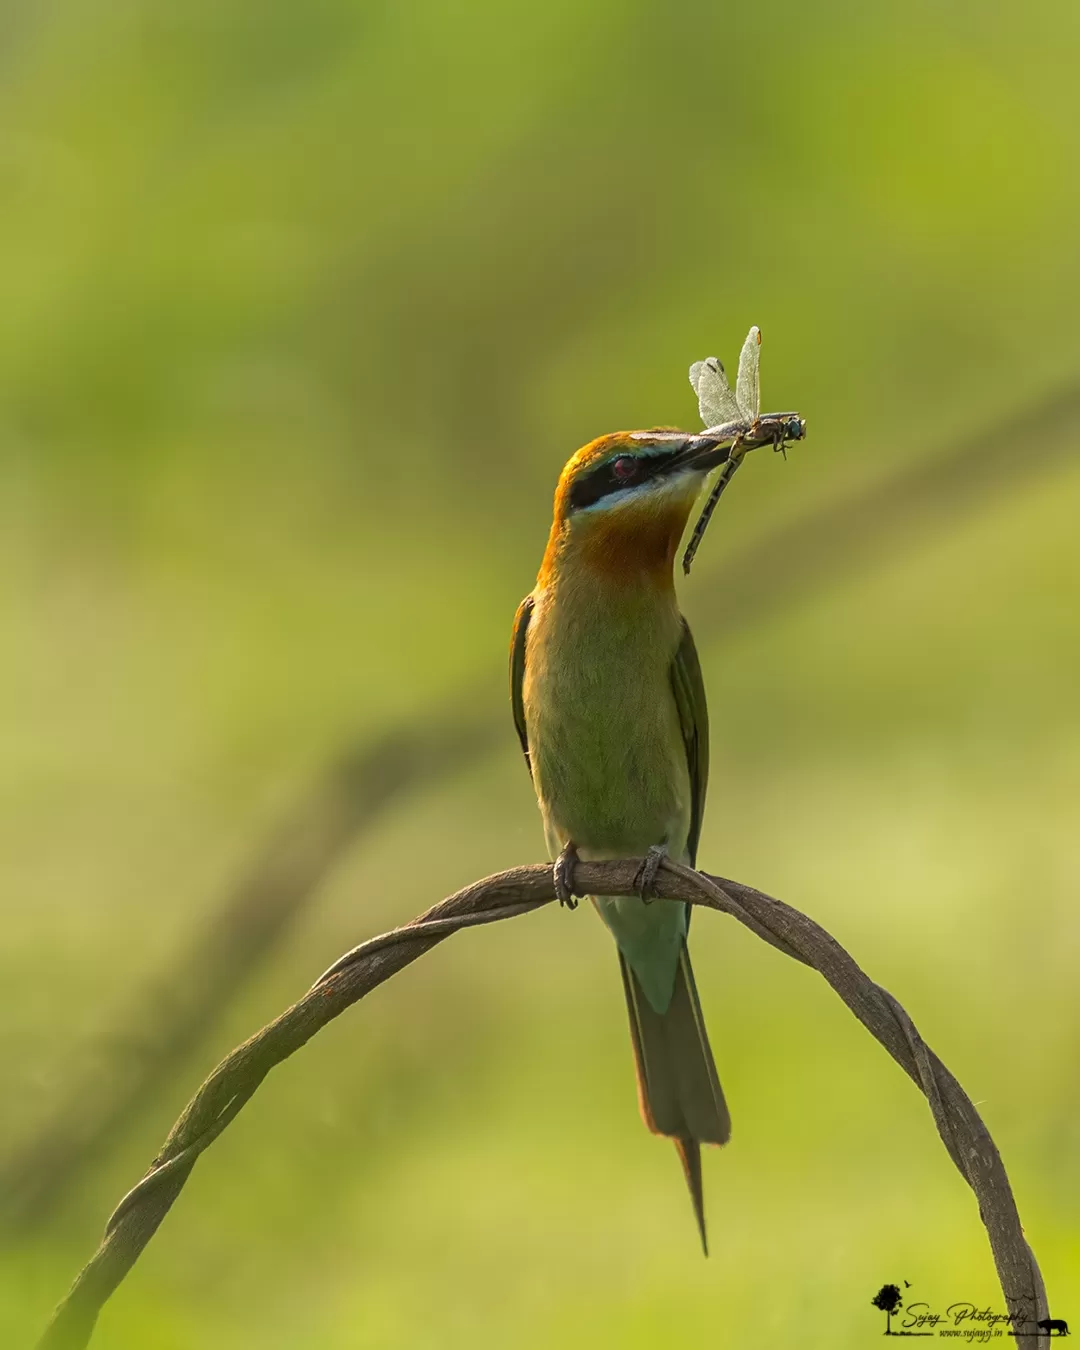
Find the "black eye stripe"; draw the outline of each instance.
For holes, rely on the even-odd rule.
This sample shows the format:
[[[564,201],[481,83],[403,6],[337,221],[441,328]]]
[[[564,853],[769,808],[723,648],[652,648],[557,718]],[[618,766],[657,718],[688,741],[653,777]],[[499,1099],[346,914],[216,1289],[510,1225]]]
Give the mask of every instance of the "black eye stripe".
[[[615,456],[578,477],[571,486],[569,496],[569,510],[573,512],[594,504],[607,495],[641,484],[662,471],[676,453],[675,449],[642,456],[631,456],[641,467],[635,477],[618,477],[613,467],[619,460],[629,458],[624,454]]]

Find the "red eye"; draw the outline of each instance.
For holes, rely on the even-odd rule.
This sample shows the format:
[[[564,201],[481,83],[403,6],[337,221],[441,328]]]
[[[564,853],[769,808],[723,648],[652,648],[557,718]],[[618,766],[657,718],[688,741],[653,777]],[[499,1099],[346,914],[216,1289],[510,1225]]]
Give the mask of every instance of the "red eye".
[[[611,471],[616,480],[620,482],[629,482],[637,477],[639,469],[639,462],[632,456],[622,456],[617,458],[612,462]]]

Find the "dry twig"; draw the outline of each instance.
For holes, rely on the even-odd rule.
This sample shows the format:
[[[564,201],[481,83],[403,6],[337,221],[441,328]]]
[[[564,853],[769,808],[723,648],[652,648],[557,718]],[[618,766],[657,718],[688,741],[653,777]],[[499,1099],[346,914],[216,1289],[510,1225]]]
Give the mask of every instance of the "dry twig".
[[[404,927],[367,941],[338,960],[298,1002],[219,1063],[180,1117],[145,1176],[120,1203],[109,1220],[100,1247],[75,1282],[40,1341],[38,1350],[80,1350],[88,1344],[100,1309],[126,1275],[179,1194],[200,1155],[238,1114],[271,1069],[301,1047],[320,1029],[367,993],[456,931],[530,912],[554,899],[551,866],[537,864],[494,875],[461,890]],[[974,1106],[951,1073],[924,1042],[900,1003],[866,976],[852,958],[826,931],[802,913],[752,888],[666,862],[657,879],[657,894],[668,900],[681,900],[727,912],[783,953],[819,971],[847,1005],[927,1096],[936,1126],[954,1162],[977,1196],[1017,1344],[1049,1350],[1048,1336],[1035,1325],[1049,1314],[1039,1267],[1023,1235],[1013,1195],[1000,1156]],[[642,859],[577,864],[576,888],[594,895],[630,894]]]

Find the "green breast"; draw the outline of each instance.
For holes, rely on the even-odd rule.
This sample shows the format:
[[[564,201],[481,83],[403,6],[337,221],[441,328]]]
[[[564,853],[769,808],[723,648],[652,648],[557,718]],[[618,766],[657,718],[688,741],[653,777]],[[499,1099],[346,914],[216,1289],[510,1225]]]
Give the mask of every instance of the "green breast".
[[[691,788],[686,753],[671,682],[672,662],[683,633],[673,594],[649,590],[631,595],[599,595],[562,585],[537,594],[529,629],[523,692],[528,740],[535,783],[552,856],[570,839],[585,859],[641,855],[651,846],[665,844],[672,856],[685,861],[691,814]],[[594,898],[594,903],[633,968],[651,1005],[661,1013],[668,1007],[687,924],[686,905],[660,901],[646,905],[638,896]]]
[[[636,588],[631,596],[560,584],[538,594],[529,630],[524,687],[525,714],[536,787],[548,828],[561,842],[571,838],[583,853],[624,856],[664,842],[676,858],[684,852],[690,819],[690,782],[671,681],[671,664],[681,636],[680,619],[672,592]]]

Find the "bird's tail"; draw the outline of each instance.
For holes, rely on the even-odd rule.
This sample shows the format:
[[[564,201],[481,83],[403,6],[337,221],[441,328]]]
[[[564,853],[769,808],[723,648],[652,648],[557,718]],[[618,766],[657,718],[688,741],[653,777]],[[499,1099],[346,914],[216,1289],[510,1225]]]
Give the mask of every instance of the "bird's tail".
[[[673,1139],[683,1166],[705,1254],[707,1246],[699,1143],[725,1144],[730,1136],[730,1118],[718,1077],[704,1024],[688,952],[684,941],[679,960],[672,999],[666,1013],[658,1013],[649,1002],[623,953],[619,954],[636,1064],[640,1109],[649,1130]]]

